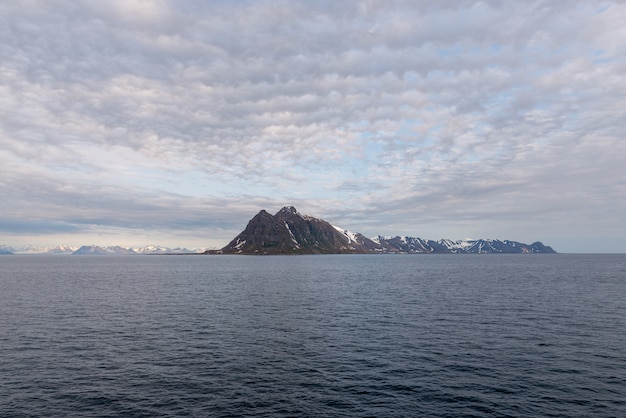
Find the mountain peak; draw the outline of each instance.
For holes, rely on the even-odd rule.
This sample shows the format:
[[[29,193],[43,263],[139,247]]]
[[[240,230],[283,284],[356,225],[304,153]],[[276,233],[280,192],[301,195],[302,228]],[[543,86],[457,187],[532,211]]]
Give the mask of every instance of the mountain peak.
[[[302,216],[297,210],[294,206],[285,206],[278,212],[277,212],[275,216],[284,215],[295,215]]]
[[[351,253],[364,253],[368,251],[362,242],[357,242],[351,240],[326,221],[308,216],[304,217],[292,206],[285,206],[273,216],[262,210],[250,221],[245,229],[220,252],[235,254],[328,254]]]

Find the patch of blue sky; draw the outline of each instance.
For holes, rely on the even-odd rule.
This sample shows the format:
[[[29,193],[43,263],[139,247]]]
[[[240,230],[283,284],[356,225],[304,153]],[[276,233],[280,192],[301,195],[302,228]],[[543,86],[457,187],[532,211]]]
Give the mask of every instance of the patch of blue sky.
[[[579,112],[569,112],[565,114],[565,119],[562,125],[562,130],[574,132],[574,131],[578,131],[583,127],[583,123],[581,122]]]
[[[612,57],[604,57],[602,58],[596,58],[591,61],[595,64],[602,64],[616,61],[616,59]]]
[[[532,111],[533,110],[540,110],[542,111],[550,109],[551,105],[551,103],[546,101],[537,101],[533,103]]]
[[[364,159],[366,163],[369,162],[378,160],[385,151],[385,145],[383,141],[373,140],[363,141],[362,149],[364,154]]]
[[[478,121],[473,125],[472,130],[474,134],[480,137],[484,137],[486,135],[492,130],[492,125],[484,121],[479,121]]]
[[[449,47],[445,48],[439,47],[441,48],[436,48],[436,52],[439,57],[446,58],[458,57],[460,55],[467,52],[462,47],[454,45],[454,46]]]
[[[418,143],[420,144],[405,142],[399,143],[396,152],[405,162],[429,162],[437,158],[441,153],[436,147],[430,144],[431,140],[427,140],[427,143]]]
[[[596,6],[594,10],[594,14],[598,15],[606,12],[614,5],[608,2],[603,2],[605,3],[600,3]]]
[[[591,52],[592,56],[598,57],[599,56],[603,56],[607,54],[607,51],[604,49],[595,49],[595,50]]]
[[[401,121],[401,127],[398,131],[398,133],[402,134],[403,133],[414,133],[414,128],[423,125],[423,121],[419,119],[405,119]]]
[[[402,77],[405,82],[411,83],[415,83],[419,81],[420,77],[418,73],[414,71],[405,71]]]
[[[360,131],[370,127],[371,123],[367,120],[363,119],[362,120],[354,121],[347,124],[346,129],[346,130],[351,131]]]
[[[494,53],[499,53],[500,49],[495,45],[499,44],[493,44],[488,47],[464,45],[455,45],[445,48],[440,47],[436,49],[436,53],[439,57],[447,59],[454,59],[462,57],[475,57],[483,55],[490,55]]]
[[[456,72],[453,70],[446,70],[436,69],[428,72],[426,77],[431,81],[448,81],[452,79],[456,76]]]
[[[503,70],[503,65],[499,63],[487,63],[484,67],[488,70]]]
[[[510,89],[505,91],[491,96],[484,104],[487,111],[491,116],[497,115],[505,112],[508,107],[512,103],[519,92]]]
[[[609,56],[607,51],[602,49],[599,49],[592,52],[592,63],[597,64],[601,64],[611,62],[615,62],[616,58],[613,56]]]
[[[374,132],[369,130],[365,130],[359,133],[359,138],[362,140],[369,140],[374,138],[378,135]]]
[[[429,129],[426,133],[421,139],[421,144],[425,146],[432,146],[437,142],[436,139],[441,131],[445,128],[443,123],[437,123]]]

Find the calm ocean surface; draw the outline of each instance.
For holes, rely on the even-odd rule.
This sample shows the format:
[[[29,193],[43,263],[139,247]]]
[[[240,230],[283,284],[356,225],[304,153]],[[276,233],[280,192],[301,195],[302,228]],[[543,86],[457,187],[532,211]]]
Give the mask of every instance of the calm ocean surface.
[[[626,255],[346,255],[342,256],[0,256],[0,416],[367,416],[626,416]]]

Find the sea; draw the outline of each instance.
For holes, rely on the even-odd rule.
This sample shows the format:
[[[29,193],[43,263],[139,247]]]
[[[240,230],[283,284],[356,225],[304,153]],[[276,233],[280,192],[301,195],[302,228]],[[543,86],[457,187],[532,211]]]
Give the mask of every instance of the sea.
[[[539,255],[334,255],[294,256],[0,256],[0,416],[5,417],[243,417],[470,417],[626,417],[626,255],[543,254]]]

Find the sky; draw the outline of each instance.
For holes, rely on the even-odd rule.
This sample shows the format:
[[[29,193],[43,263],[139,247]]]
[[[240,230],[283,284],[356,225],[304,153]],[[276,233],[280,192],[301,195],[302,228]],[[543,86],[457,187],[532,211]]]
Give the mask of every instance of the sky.
[[[626,4],[621,1],[335,1],[20,0],[0,2],[0,245],[161,245],[220,249],[239,233],[261,208],[273,214],[285,205],[367,236],[407,235],[429,239],[491,238],[543,243],[560,252],[626,252]]]

